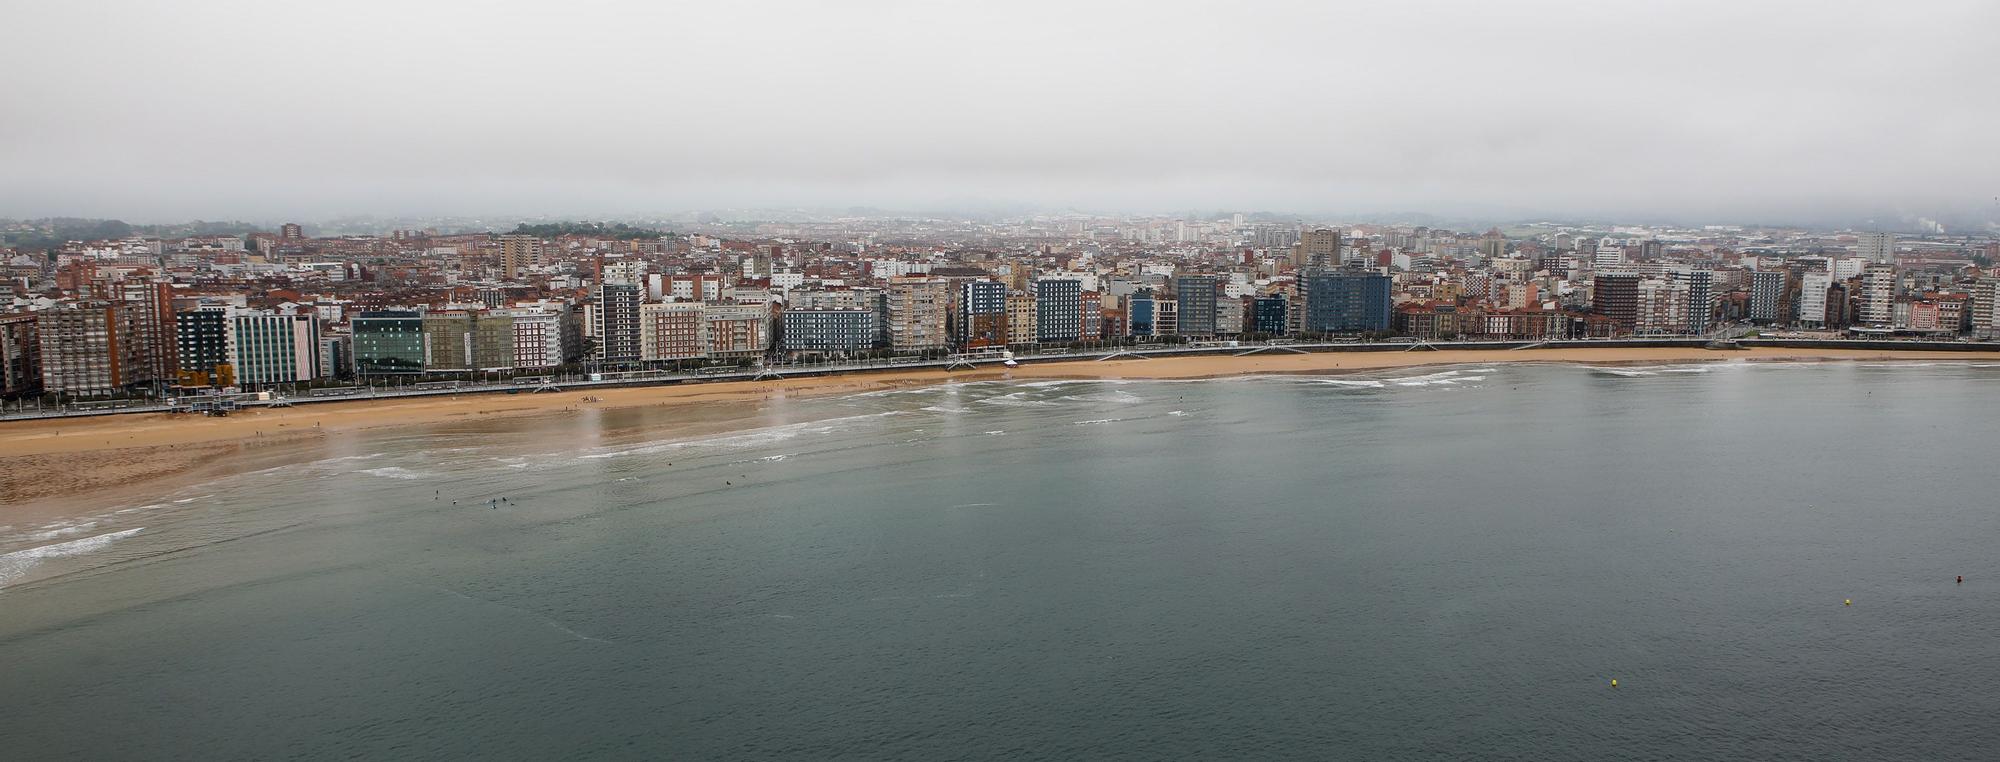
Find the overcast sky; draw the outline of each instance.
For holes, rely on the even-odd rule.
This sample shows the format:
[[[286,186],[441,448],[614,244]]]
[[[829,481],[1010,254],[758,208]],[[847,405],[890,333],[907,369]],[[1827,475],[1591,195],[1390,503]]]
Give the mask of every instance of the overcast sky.
[[[743,206],[860,205],[922,209],[991,202],[1112,211],[1275,210],[1318,212],[1517,210],[1524,214],[1758,216],[1821,208],[1991,206],[2000,192],[2000,1],[1416,2],[714,2],[426,0],[379,2],[0,0],[0,216],[89,215],[133,220],[318,218],[351,213],[600,215]]]

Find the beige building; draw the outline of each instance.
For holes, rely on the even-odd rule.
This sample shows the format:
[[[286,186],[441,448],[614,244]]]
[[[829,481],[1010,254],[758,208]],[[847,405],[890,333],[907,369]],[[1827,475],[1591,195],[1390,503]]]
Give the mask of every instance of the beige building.
[[[527,235],[504,235],[500,239],[501,243],[504,278],[508,280],[517,280],[529,268],[540,264],[540,255],[541,241],[535,237]]]
[[[759,358],[768,351],[771,341],[771,311],[768,303],[751,304],[703,304],[702,313],[707,344],[707,354],[710,359]]]
[[[1006,329],[1007,341],[1008,345],[1037,343],[1039,335],[1038,314],[1038,307],[1035,297],[1026,293],[1013,293],[1006,298]]]
[[[945,348],[947,344],[946,317],[949,305],[949,294],[946,280],[925,278],[896,278],[891,281],[885,290],[887,327],[890,348],[895,351],[919,351]]]
[[[696,302],[674,302],[670,303],[644,303],[640,307],[641,360],[645,362],[679,361],[705,357],[708,352],[708,328],[703,304]]]

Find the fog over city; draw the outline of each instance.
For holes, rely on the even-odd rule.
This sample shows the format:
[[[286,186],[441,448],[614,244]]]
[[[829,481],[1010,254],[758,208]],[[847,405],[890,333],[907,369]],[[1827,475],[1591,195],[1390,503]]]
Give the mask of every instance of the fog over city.
[[[1992,218],[2000,182],[2000,98],[1993,97],[1992,31],[2000,28],[2000,2],[1958,2],[996,2],[339,2],[11,2],[0,68],[10,73],[0,116],[0,217],[76,215],[159,221],[193,218],[317,218],[346,214],[479,214],[617,215],[700,208],[810,206],[933,210],[1001,205],[1121,211],[1249,208],[1348,215],[1407,211],[1504,216],[1629,216],[1727,220],[1813,219],[1895,212]]]

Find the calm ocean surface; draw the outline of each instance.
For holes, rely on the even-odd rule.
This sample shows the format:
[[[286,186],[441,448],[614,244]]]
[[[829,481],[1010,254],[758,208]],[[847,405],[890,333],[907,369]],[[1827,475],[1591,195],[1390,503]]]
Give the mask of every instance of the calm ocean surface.
[[[688,411],[656,408],[494,421],[341,440],[316,460],[178,490],[145,504],[114,505],[71,525],[0,528],[0,759],[259,758],[644,759],[1744,759],[1989,760],[2000,758],[2000,494],[1992,441],[2000,426],[2000,368],[1961,364],[1725,364],[1647,368],[1497,366],[1187,382],[996,382],[755,405],[749,429],[685,441]]]

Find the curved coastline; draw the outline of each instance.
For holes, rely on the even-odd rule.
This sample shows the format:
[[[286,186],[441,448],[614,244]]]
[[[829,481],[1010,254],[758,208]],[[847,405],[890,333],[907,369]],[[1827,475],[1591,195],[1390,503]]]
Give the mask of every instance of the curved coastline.
[[[1184,380],[1253,375],[1355,373],[1411,367],[1506,363],[1631,364],[1740,361],[1769,362],[1902,360],[2000,362],[2000,352],[1769,347],[1722,350],[1693,347],[1569,347],[1534,349],[1449,349],[1415,352],[1335,352],[1304,354],[1202,355],[1110,360],[1085,359],[1031,363],[1009,370],[989,366],[969,371],[909,369],[756,381],[640,386],[535,394],[479,394],[371,400],[339,400],[289,408],[255,409],[220,419],[158,413],[0,422],[0,503],[31,504],[35,515],[62,515],[64,503],[92,503],[114,491],[156,490],[166,483],[205,478],[311,457],[331,440],[365,430],[456,426],[476,421],[640,407],[702,408],[703,430],[722,429],[766,400],[860,393],[964,381],[1091,379]]]

